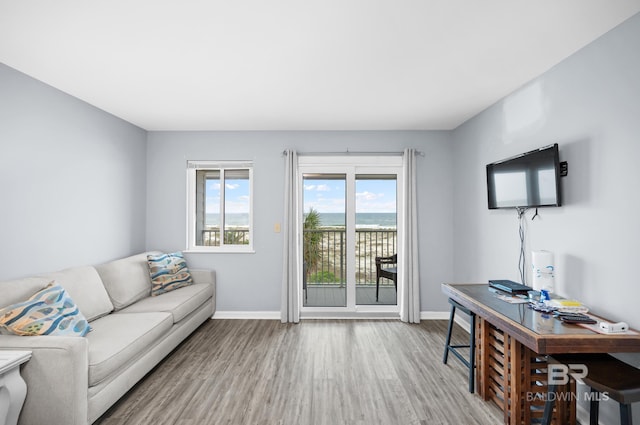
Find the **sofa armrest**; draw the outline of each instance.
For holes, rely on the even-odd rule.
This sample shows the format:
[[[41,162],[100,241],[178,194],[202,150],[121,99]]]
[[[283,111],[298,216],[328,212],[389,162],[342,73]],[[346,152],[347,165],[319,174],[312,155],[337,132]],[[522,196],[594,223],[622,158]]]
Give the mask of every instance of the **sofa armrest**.
[[[215,288],[216,275],[214,270],[204,269],[189,269],[194,282],[198,284],[203,283],[209,283],[214,285]]]
[[[195,284],[196,283],[198,284],[203,283],[207,283],[211,285],[212,289],[212,305],[211,316],[215,315],[216,307],[216,274],[214,270],[208,269],[189,269]]]
[[[21,375],[27,384],[27,395],[18,424],[47,424],[86,425],[88,416],[88,341],[84,337],[38,336],[16,336],[0,335],[0,349],[32,350],[32,358],[21,366]]]

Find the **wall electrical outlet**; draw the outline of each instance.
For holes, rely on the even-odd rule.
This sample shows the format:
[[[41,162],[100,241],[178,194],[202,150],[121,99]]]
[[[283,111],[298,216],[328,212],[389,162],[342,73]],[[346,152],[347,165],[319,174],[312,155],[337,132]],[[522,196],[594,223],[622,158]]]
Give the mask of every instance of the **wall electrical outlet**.
[[[281,224],[279,223],[275,223],[274,226],[274,232],[276,233],[280,233],[281,231]]]

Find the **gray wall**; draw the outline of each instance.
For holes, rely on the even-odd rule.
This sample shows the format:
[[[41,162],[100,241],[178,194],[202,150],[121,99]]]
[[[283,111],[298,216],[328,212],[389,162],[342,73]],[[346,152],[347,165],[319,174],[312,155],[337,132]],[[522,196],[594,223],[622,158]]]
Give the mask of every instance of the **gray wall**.
[[[0,63],[0,186],[2,193],[0,204],[0,280],[79,265],[98,263],[144,250],[146,171],[146,135],[145,131],[8,67]]]
[[[490,278],[506,278],[519,281],[517,264],[519,249],[518,222],[514,211],[491,211],[487,210],[485,164],[555,142],[559,143],[561,159],[569,162],[569,175],[562,179],[564,207],[539,209],[540,217],[531,222],[532,213],[527,214],[527,266],[530,266],[530,250],[546,249],[556,253],[556,290],[560,294],[582,300],[596,312],[615,320],[623,320],[640,329],[638,269],[640,254],[640,221],[637,216],[640,209],[640,79],[640,15],[636,15],[623,24],[463,125],[453,132],[455,175],[454,277],[458,282],[485,282]],[[614,403],[606,413],[611,418],[602,423],[617,423]]]
[[[447,309],[445,300],[440,297],[440,282],[451,280],[453,259],[452,231],[452,149],[448,132],[391,131],[387,132],[150,132],[148,137],[147,188],[147,249],[173,250],[184,249],[186,242],[186,200],[185,165],[187,160],[254,160],[254,198],[255,254],[191,253],[186,256],[191,267],[209,267],[216,270],[218,277],[218,289],[217,310],[222,311],[248,311],[279,312],[282,260],[282,234],[273,232],[274,224],[283,222],[284,149],[290,148],[303,152],[362,151],[401,151],[406,147],[415,147],[426,155],[418,159],[421,271],[421,311],[443,311]]]
[[[487,209],[485,164],[555,142],[560,145],[560,158],[569,162],[569,175],[562,179],[564,207],[540,209],[540,219],[527,221],[527,262],[531,250],[547,249],[555,253],[557,269],[556,286],[559,293],[580,299],[597,311],[640,328],[640,312],[638,308],[637,261],[639,254],[640,221],[635,215],[640,209],[640,191],[637,186],[640,181],[640,53],[640,14],[631,19],[566,60],[551,70],[466,123],[453,132],[455,167],[454,203],[455,207],[454,260],[455,278],[459,281],[482,281],[498,277],[518,280],[518,223],[515,211],[491,211]]]

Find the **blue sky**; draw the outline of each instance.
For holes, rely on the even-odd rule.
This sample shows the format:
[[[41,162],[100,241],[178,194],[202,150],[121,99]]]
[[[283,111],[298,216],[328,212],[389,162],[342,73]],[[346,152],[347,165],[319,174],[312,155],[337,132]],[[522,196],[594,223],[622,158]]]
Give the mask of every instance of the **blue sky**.
[[[344,212],[345,208],[345,180],[313,180],[304,180],[304,196],[303,200],[305,214],[312,207],[321,213],[337,213]],[[356,180],[356,213],[363,213],[382,212],[387,213],[396,212],[396,180]]]
[[[396,212],[396,180],[356,180],[356,212],[360,213],[383,212],[387,213]],[[344,212],[345,206],[345,180],[304,180],[304,211],[308,213],[310,206],[322,213]],[[227,213],[249,213],[249,181],[246,179],[228,180],[225,187],[225,208]],[[220,183],[216,180],[208,180],[206,187],[206,213],[219,213],[220,193]]]
[[[225,186],[225,209],[226,213],[249,213],[249,179],[227,179]],[[206,213],[219,213],[220,199],[220,184],[219,180],[207,180],[206,187],[206,197],[207,201],[206,208]]]

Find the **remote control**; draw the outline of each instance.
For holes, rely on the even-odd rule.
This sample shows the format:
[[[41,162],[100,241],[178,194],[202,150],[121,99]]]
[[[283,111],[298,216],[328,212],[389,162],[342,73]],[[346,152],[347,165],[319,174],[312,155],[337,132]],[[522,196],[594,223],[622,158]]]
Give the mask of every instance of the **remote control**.
[[[588,318],[591,317],[583,313],[569,312],[562,312],[558,311],[553,314],[559,319],[563,317],[574,318]]]
[[[581,323],[588,324],[596,324],[597,322],[596,320],[588,316],[584,315],[585,316],[579,315],[562,315],[558,317],[560,318],[560,319],[563,323],[572,324],[577,324]]]

